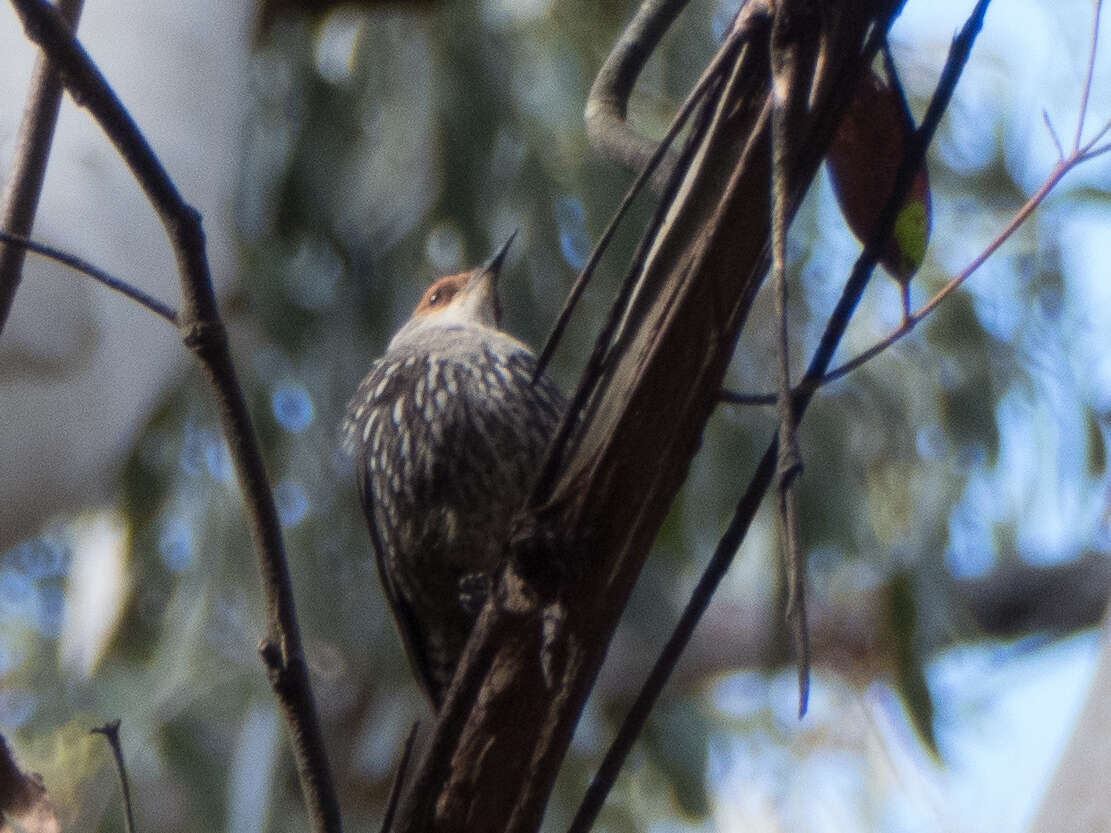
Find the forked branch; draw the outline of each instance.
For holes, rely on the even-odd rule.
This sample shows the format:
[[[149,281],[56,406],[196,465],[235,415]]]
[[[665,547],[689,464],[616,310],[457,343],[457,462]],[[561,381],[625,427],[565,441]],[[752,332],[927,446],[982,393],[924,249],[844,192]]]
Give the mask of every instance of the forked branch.
[[[906,315],[899,325],[887,335],[851,359],[826,373],[816,385],[820,387],[842,378],[884,352],[908,334],[972,276],[1029,218],[1053,191],[1065,176],[1084,163],[1111,152],[1111,141],[1103,141],[1111,131],[1111,116],[1106,120],[1092,136],[1085,140],[1083,134],[1090,103],[1090,96],[1097,50],[1102,0],[1097,0],[1094,6],[1091,38],[1084,83],[1080,93],[1080,105],[1072,143],[1067,153],[1046,113],[1042,112],[1047,131],[1058,153],[1058,159],[1037,189],[1015,213],[1005,227],[958,273],[920,307]],[[771,405],[776,404],[778,393],[739,393],[723,389],[720,400],[728,403],[746,405]],[[796,399],[802,390],[800,385],[793,391]]]
[[[779,435],[772,438],[737,506],[729,524],[672,633],[620,727],[570,827],[568,833],[588,833],[617,776],[648,717],[741,544],[768,489],[772,486],[777,467]],[[794,422],[800,421],[829,363],[891,232],[895,217],[950,99],[981,26],[989,0],[980,0],[952,45],[948,59],[926,115],[914,141],[907,144],[892,193],[877,221],[875,233],[861,254],[806,373],[793,398]],[[871,42],[871,49],[879,48],[878,40]]]
[[[200,359],[215,393],[224,433],[246,505],[266,599],[267,636],[261,647],[272,685],[288,723],[299,776],[314,831],[340,831],[340,815],[305,661],[280,526],[262,455],[230,353],[209,272],[200,214],[185,202],[143,134],[55,8],[42,0],[11,0],[30,39],[42,49],[75,101],[89,110],[123,158],[157,214],[167,234],[177,262],[182,298],[178,323],[184,343]]]
[[[741,328],[766,269],[769,227],[770,125],[768,35],[770,4],[752,0],[746,6],[750,31],[703,109],[629,274],[628,293],[623,293],[575,395],[529,508],[530,535],[522,537],[475,628],[429,744],[397,813],[395,831],[496,829],[521,833],[537,830],[550,788],[619,616],[662,520],[685,476]],[[860,4],[825,4],[820,36],[824,53],[790,170],[792,211],[815,173],[851,90],[867,62],[862,53],[873,31],[886,31],[896,4],[879,1]],[[543,632],[544,610],[559,608],[564,614],[552,648]],[[545,563],[566,565],[564,574],[536,581]],[[555,552],[534,553],[537,542],[554,542]]]

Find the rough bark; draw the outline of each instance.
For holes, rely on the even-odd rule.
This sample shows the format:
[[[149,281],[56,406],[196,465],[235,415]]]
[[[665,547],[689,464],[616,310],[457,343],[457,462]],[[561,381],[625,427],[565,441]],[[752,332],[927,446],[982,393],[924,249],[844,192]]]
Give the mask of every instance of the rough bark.
[[[541,540],[559,540],[558,571],[546,571],[534,552],[516,552],[492,601],[482,613],[430,743],[407,788],[395,826],[398,831],[536,830],[561,760],[627,598],[670,503],[683,482],[718,393],[735,342],[766,269],[770,188],[769,6],[754,1],[745,7],[752,33],[706,112],[705,129],[695,135],[696,146],[654,229],[632,296],[609,346],[607,359],[564,446],[555,445],[554,476],[537,496],[530,550]],[[795,204],[816,171],[837,118],[864,63],[864,43],[873,25],[886,30],[896,4],[878,1],[822,6],[818,63],[790,174]]]

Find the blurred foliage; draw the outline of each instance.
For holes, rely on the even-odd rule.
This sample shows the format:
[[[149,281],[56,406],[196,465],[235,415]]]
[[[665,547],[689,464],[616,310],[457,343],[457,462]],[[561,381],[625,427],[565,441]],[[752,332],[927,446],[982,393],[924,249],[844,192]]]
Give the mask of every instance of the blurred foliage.
[[[932,754],[937,754],[937,742],[934,731],[933,719],[934,707],[921,660],[917,655],[915,633],[918,618],[914,592],[909,574],[900,571],[890,578],[887,590],[887,604],[888,626],[893,642],[894,666],[894,683],[903,696],[915,729],[926,747]]]
[[[592,79],[632,4],[490,0],[481,3],[347,4],[309,15],[280,3],[255,46],[236,214],[241,275],[229,303],[233,346],[276,486],[305,638],[349,831],[376,829],[404,732],[424,710],[380,592],[358,506],[352,463],[338,449],[337,428],[347,397],[432,277],[480,261],[514,229],[520,229],[501,288],[510,331],[539,346],[566,290],[632,176],[594,157],[583,135],[581,112]],[[952,578],[987,574],[998,561],[1058,562],[1106,541],[1106,517],[1091,496],[1105,488],[1111,385],[1104,314],[1092,303],[1092,265],[1061,250],[1086,245],[1069,221],[1107,204],[1106,177],[1061,195],[908,339],[822,394],[803,426],[802,528],[811,556],[814,604],[847,628],[878,627],[850,646],[818,655],[811,715],[794,722],[793,669],[784,653],[774,536],[766,515],[759,517],[718,602],[730,615],[707,621],[602,816],[607,830],[698,829],[712,813],[723,830],[740,818],[756,829],[792,829],[793,788],[834,769],[850,781],[842,797],[862,826],[880,828],[880,810],[860,796],[899,789],[868,769],[869,731],[858,704],[881,712],[891,691],[904,699],[893,711],[933,750],[936,722],[951,718],[931,700],[928,663],[945,647],[982,638],[949,590]],[[119,504],[127,522],[127,591],[119,622],[91,677],[79,672],[58,648],[63,609],[85,590],[64,586],[78,542],[65,519],[0,558],[0,724],[87,829],[121,830],[103,750],[75,740],[72,726],[120,715],[142,830],[302,830],[299,791],[255,646],[264,626],[258,584],[238,495],[203,378],[189,370],[168,389],[123,468]],[[563,825],[716,541],[773,427],[768,410],[725,407],[710,421],[701,450],[634,595],[550,808],[549,829]],[[984,245],[1029,192],[1004,138],[1027,113],[970,114],[959,98],[931,158],[935,232],[912,293],[920,303]],[[792,228],[794,358],[802,364],[858,252],[822,173]],[[701,69],[735,6],[695,0],[649,64],[631,104],[633,122],[657,136]],[[553,374],[570,391],[650,208],[643,198],[627,219],[556,356]],[[748,391],[773,389],[770,302],[760,298],[730,370],[729,386]],[[947,37],[908,31],[894,48],[916,114],[923,110]],[[900,305],[896,286],[878,279],[869,290],[843,350],[846,359],[898,324]],[[976,59],[998,69],[1007,58],[986,45]],[[877,592],[883,615],[864,615]],[[1045,87],[1042,100],[1075,90]]]

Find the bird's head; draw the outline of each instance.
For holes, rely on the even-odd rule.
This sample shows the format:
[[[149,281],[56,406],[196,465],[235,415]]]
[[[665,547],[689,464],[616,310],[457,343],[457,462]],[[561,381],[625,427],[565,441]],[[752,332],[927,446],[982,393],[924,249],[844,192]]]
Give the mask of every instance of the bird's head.
[[[490,259],[475,269],[439,278],[427,288],[410,318],[394,337],[391,346],[406,340],[415,333],[429,327],[480,326],[496,329],[500,326],[501,311],[497,290],[497,278],[504,259],[516,235],[515,231]]]

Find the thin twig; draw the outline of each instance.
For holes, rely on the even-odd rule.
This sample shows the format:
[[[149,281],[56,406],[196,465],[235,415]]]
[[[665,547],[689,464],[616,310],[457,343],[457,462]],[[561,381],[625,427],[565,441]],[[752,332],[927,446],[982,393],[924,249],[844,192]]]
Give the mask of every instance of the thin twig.
[[[1079,112],[1073,145],[1074,150],[1079,149],[1082,139],[1084,123],[1088,106],[1094,71],[1095,59],[1097,51],[1102,0],[1097,0],[1093,5],[1093,19],[1085,81],[1082,90]]]
[[[1094,145],[1111,129],[1110,120],[1083,146],[1079,144],[1086,113],[1083,109],[1078,115],[1076,138],[1072,151],[1066,156],[1046,113],[1042,112],[1060,158],[1036,191],[1020,208],[1008,223],[985,248],[959,273],[921,307],[905,317],[899,327],[857,356],[831,371],[821,380],[822,385],[841,378],[883,352],[910,332],[919,323],[936,309],[942,301],[963,284],[1028,219],[1066,175],[1077,166],[1111,149],[1111,145],[1093,149]],[[1082,102],[1086,108],[1090,99],[1090,86],[1092,82],[1095,52],[1090,50]],[[728,401],[741,401],[761,402],[763,395],[731,395]],[[1101,2],[1097,2],[1093,25],[1098,28]],[[1096,44],[1096,36],[1093,32],[1092,43]]]
[[[16,154],[11,164],[0,210],[0,226],[23,238],[30,237],[44,180],[61,100],[62,83],[46,56],[40,54],[35,63],[23,116],[16,142]],[[21,278],[25,252],[24,248],[5,246],[0,248],[0,333],[4,329]],[[76,29],[84,0],[58,0],[58,12],[71,29]]]
[[[1019,210],[1003,230],[965,268],[921,307],[912,313],[890,334],[855,357],[827,373],[821,380],[821,385],[840,379],[887,349],[910,332],[923,319],[936,309],[944,299],[962,285],[1025,221],[1044,200],[1060,180],[1077,162],[1066,162],[1057,164],[1042,185]]]
[[[778,394],[774,393],[768,393],[750,394],[734,391],[727,389],[723,389],[719,392],[718,400],[723,403],[747,406],[766,406],[775,405],[778,401]]]
[[[772,438],[727,528],[667,642],[620,727],[583,800],[567,833],[586,833],[590,830],[621,768],[709,602],[728,569],[775,474],[778,445],[778,436]],[[892,194],[878,218],[875,231],[856,264],[807,371],[795,395],[795,420],[799,422],[845,331],[852,312],[861,297],[899,210],[968,58],[990,0],[980,0],[954,42],[935,93],[915,139],[905,145],[903,159],[896,176]]]
[[[802,404],[806,402],[824,378],[829,364],[887,240],[891,233],[898,210],[906,196],[954,90],[980,28],[990,0],[978,0],[971,15],[954,41],[934,94],[921,124],[905,145],[903,157],[895,178],[894,186],[869,240],[854,266],[841,297],[832,314],[807,372],[800,384]]]
[[[1043,120],[1052,141],[1057,151],[1058,162],[1062,161],[1065,156],[1062,145],[1046,109],[1043,108],[1042,112]]]
[[[162,222],[177,261],[182,294],[179,324],[185,344],[202,363],[214,389],[223,429],[246,506],[266,600],[267,632],[260,651],[268,670],[271,683],[289,727],[291,742],[312,830],[336,833],[341,830],[340,812],[305,659],[281,528],[261,451],[228,346],[227,334],[220,316],[210,275],[199,213],[183,199],[169,175],[122,103],[54,8],[41,0],[11,0],[23,23],[26,35],[50,57],[76,102],[90,110],[132,172]]]
[[[944,287],[919,308],[911,313],[889,334],[856,356],[826,373],[815,386],[820,387],[842,378],[883,352],[905,336],[939,306],[941,302],[963,284],[1015,232],[1044,200],[1067,172],[1085,159],[1081,157],[1070,158],[1057,164],[1039,188],[1016,213],[1004,228],[960,273],[948,281]],[[774,405],[777,399],[777,393],[741,393],[723,389],[719,396],[720,401],[740,405]],[[799,396],[801,385],[794,388],[794,396]]]
[[[1052,192],[1066,174],[1095,155],[1111,151],[1111,145],[1096,150],[1071,154],[1057,163],[1033,195],[1024,203],[1007,224],[977,256],[923,305],[911,313],[889,334],[854,357],[825,374],[818,384],[818,388],[844,377],[885,351],[908,334],[978,270],[1024,223]],[[743,393],[722,389],[718,399],[726,403],[746,406],[773,405],[777,402],[777,393]],[[794,392],[797,397],[799,390],[797,386]]]
[[[585,794],[567,833],[586,833],[590,830],[632,747],[641,732],[649,714],[672,673],[721,580],[727,571],[774,476],[778,442],[774,440],[765,453],[709,563],[700,578],[677,624],[636,697]]]
[[[133,285],[102,270],[90,262],[63,250],[0,230],[0,241],[18,250],[27,250],[69,267],[130,298],[175,326],[178,324],[178,314],[174,308]]]
[[[128,778],[119,735],[120,720],[118,718],[107,723],[103,726],[91,729],[90,733],[103,735],[109,744],[112,751],[121,788],[125,817],[125,833],[135,833],[135,826]]]
[[[790,369],[786,240],[789,224],[790,184],[788,179],[793,148],[792,130],[804,108],[809,81],[813,73],[814,43],[807,43],[806,33],[816,30],[810,22],[793,20],[785,4],[777,7],[772,30],[770,56],[773,109],[772,114],[771,251],[777,329],[778,385],[776,402],[779,437],[776,484],[780,541],[787,591],[786,617],[792,633],[798,671],[799,717],[805,714],[808,699],[810,662],[805,600],[806,568],[800,543],[797,503],[797,478],[801,475],[803,466],[796,435]]]
[[[653,215],[640,240],[606,320],[597,337],[576,391],[569,402],[555,433],[530,498],[530,506],[540,505],[547,497],[561,464],[564,451],[581,413],[600,379],[606,358],[612,345],[611,340],[627,310],[627,304],[640,277],[641,269],[657,232],[664,220],[667,209],[671,204],[697,147],[697,140],[709,119],[711,108],[707,107],[691,129],[686,142],[671,172],[669,180]],[[736,40],[737,48],[728,52],[733,58],[728,70],[732,72],[741,60],[738,52],[744,48],[743,40]]]
[[[889,88],[895,92],[900,103],[901,115],[905,132],[911,132],[914,128],[914,119],[907,98],[905,88],[901,82],[890,46],[889,42],[885,39],[881,49],[885,71]]]
[[[1077,146],[1066,156],[1047,115],[1042,112],[1055,145],[1061,157],[1038,188],[1019,209],[1007,224],[975,258],[919,308],[905,317],[898,327],[856,356],[830,371],[816,385],[820,387],[842,378],[885,351],[908,334],[949,296],[967,281],[1023,224],[1044,201],[1066,175],[1079,165],[1111,150],[1111,145],[1092,149],[1092,145],[1111,130],[1111,121],[1107,122],[1084,146]],[[767,393],[749,394],[723,390],[720,396],[720,401],[742,405],[770,405],[775,403],[777,394]],[[1086,78],[1086,86],[1092,82],[1091,66],[1095,57],[1093,53],[1089,57],[1089,71]],[[1078,134],[1086,113],[1081,112],[1078,118]],[[1087,104],[1089,96],[1086,90],[1081,99]]]
[[[1111,151],[1111,143],[1110,143],[1083,153],[1077,160],[1081,162],[1086,162]],[[1111,122],[1101,128],[1100,137],[1108,132],[1111,128]]]
[[[734,32],[718,51],[694,87],[684,101],[665,134],[622,199],[575,281],[538,358],[533,377],[533,383],[542,376],[559,342],[573,312],[619,224],[634,200],[657,168],[673,141],[685,125],[694,109],[709,88],[718,81],[725,65],[739,45],[744,33]]]
[[[381,833],[389,833],[405,783],[407,772],[420,722],[416,721],[411,727],[403,746],[388,799],[386,809],[380,829]]]

